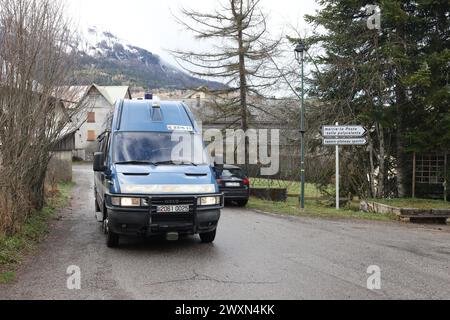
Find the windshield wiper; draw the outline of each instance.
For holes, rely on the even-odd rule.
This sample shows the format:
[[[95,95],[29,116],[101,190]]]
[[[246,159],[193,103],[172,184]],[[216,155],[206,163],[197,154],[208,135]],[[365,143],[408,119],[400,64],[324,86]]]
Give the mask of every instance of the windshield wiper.
[[[198,166],[198,165],[192,162],[188,161],[182,161],[178,162],[171,160],[167,160],[169,161],[161,161],[156,163],[156,165],[189,165]]]
[[[151,165],[156,166],[159,164],[157,163],[156,163],[148,161],[124,161],[120,162],[116,162],[115,164],[122,165]]]

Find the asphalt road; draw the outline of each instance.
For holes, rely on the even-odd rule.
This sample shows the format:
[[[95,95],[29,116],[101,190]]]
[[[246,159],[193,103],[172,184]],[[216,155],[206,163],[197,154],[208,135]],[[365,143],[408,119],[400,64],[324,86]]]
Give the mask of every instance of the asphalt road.
[[[192,237],[172,243],[157,239],[144,240],[127,238],[118,249],[107,249],[105,239],[93,215],[93,175],[89,166],[75,166],[74,172],[75,185],[71,207],[61,212],[60,220],[54,222],[50,236],[25,263],[17,273],[18,282],[0,287],[0,299],[245,299],[450,299],[450,227],[408,225],[399,223],[382,223],[304,218],[290,218],[262,214],[235,208],[224,209],[216,242],[211,245],[201,244],[198,237]],[[367,289],[367,268],[372,265],[381,267],[381,290],[371,291]],[[73,264],[81,268],[81,290],[67,290],[67,268]]]

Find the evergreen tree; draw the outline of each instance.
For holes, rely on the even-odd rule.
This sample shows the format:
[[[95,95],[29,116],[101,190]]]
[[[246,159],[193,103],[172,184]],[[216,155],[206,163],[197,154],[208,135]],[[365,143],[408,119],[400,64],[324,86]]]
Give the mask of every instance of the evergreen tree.
[[[450,132],[449,107],[450,93],[448,80],[450,67],[449,44],[449,0],[418,0],[414,1],[384,0],[378,3],[381,10],[381,29],[368,29],[367,22],[371,14],[364,9],[374,1],[350,0],[319,0],[323,8],[315,15],[306,17],[307,21],[317,26],[317,30],[326,29],[325,33],[319,31],[307,39],[310,45],[321,45],[324,53],[313,59],[322,69],[313,73],[311,88],[312,94],[318,97],[330,111],[326,114],[321,109],[321,116],[328,121],[338,121],[342,123],[362,123],[370,129],[368,150],[356,149],[371,165],[360,175],[370,177],[370,186],[366,192],[380,197],[396,195],[408,196],[409,177],[408,152],[446,151],[450,149]]]

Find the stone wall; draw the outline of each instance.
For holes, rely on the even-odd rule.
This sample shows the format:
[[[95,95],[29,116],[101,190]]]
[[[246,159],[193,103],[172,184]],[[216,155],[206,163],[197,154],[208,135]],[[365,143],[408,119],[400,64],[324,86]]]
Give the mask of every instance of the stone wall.
[[[428,209],[406,208],[401,208],[395,207],[372,201],[361,201],[360,208],[361,211],[377,214],[394,214],[403,219],[410,219],[411,222],[424,222],[428,219],[436,220],[436,222],[445,223],[450,217],[450,209]]]

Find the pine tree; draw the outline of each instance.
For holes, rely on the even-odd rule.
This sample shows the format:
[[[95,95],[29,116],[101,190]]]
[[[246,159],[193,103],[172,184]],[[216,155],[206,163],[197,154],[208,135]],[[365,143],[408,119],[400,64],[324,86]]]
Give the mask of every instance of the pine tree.
[[[368,172],[361,172],[361,175],[371,177],[371,191],[379,197],[397,195],[405,197],[408,193],[409,179],[408,152],[446,151],[450,149],[449,131],[450,133],[449,106],[450,93],[448,79],[450,66],[449,59],[449,2],[445,0],[434,1],[422,0],[412,1],[384,0],[379,3],[382,24],[380,29],[370,30],[367,26],[368,14],[364,8],[372,1],[350,0],[320,0],[323,9],[314,16],[307,16],[307,21],[319,27],[326,29],[325,33],[317,32],[307,40],[312,45],[320,45],[325,53],[314,58],[316,63],[322,66],[321,72],[313,72],[312,91],[329,109],[329,113],[320,112],[327,115],[328,121],[338,121],[342,123],[361,123],[371,129],[368,152],[359,149],[360,153],[366,154],[367,163],[374,163]],[[395,181],[395,188],[391,187]]]

